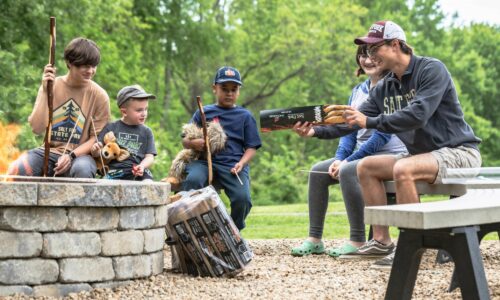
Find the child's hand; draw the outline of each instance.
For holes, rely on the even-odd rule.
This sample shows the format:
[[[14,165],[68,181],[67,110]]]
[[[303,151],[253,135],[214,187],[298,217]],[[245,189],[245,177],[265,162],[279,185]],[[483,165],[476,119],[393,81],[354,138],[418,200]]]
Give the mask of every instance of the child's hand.
[[[144,167],[140,164],[138,165],[133,165],[132,170],[132,174],[136,177],[142,177],[144,173]]]
[[[192,139],[194,140],[190,140],[191,149],[198,151],[204,151],[205,147],[205,143],[204,139]]]
[[[242,163],[238,162],[238,164],[237,162],[231,170],[230,170],[232,174],[236,174],[240,172],[241,172],[242,168],[243,170],[244,165]]]
[[[103,146],[104,145],[100,142],[97,142],[93,144],[91,148],[91,155],[94,157],[99,157],[99,153],[101,150]]]

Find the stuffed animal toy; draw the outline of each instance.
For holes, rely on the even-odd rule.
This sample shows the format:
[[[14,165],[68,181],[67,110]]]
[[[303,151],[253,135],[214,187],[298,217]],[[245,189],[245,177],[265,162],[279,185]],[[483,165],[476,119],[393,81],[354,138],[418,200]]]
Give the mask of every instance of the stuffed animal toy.
[[[170,183],[173,189],[177,189],[182,181],[185,179],[185,172],[186,165],[193,161],[203,157],[204,153],[191,149],[182,149],[176,156],[173,161],[167,178],[162,179],[162,181]],[[224,149],[227,137],[221,125],[217,122],[209,122],[207,125],[207,131],[211,153],[214,154]],[[203,130],[195,124],[190,123],[183,126],[182,135],[190,140],[195,139],[203,139]]]
[[[100,156],[94,158],[96,162],[97,168],[99,174],[104,175],[105,174],[104,170],[108,173],[109,169],[108,164],[112,161],[116,159],[118,161],[123,161],[127,159],[130,155],[130,154],[126,149],[122,149],[116,142],[116,138],[113,132],[109,131],[111,132],[106,133],[104,137],[104,145],[100,152]]]

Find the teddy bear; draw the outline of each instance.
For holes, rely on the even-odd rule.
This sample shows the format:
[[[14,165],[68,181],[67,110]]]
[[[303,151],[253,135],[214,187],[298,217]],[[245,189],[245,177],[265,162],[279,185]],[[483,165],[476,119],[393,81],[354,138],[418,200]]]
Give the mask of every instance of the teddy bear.
[[[98,157],[94,157],[95,161],[96,161],[97,169],[100,175],[104,176],[109,170],[108,164],[112,161],[116,159],[118,161],[123,161],[127,159],[131,154],[125,149],[120,148],[120,147],[116,141],[116,137],[112,131],[109,132],[104,135],[104,145],[100,151],[100,155]]]
[[[168,176],[161,181],[170,183],[173,189],[178,189],[181,183],[185,178],[185,169],[187,164],[202,157],[206,153],[190,149],[182,149],[176,156],[172,162]],[[224,149],[227,137],[222,127],[219,122],[207,122],[207,132],[211,153],[214,154]],[[203,130],[195,124],[191,123],[189,124],[185,124],[182,128],[182,136],[191,140],[194,139],[203,139]]]

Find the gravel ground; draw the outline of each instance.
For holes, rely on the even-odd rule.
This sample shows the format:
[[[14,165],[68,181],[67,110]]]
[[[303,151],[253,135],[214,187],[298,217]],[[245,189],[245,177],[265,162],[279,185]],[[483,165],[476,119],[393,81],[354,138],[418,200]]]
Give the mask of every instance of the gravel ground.
[[[326,255],[314,255],[301,258],[289,256],[290,248],[300,243],[300,240],[249,240],[256,257],[245,270],[234,278],[195,278],[166,271],[159,275],[147,279],[137,280],[130,285],[120,287],[114,290],[106,289],[96,289],[90,292],[82,292],[78,294],[71,294],[64,299],[197,299],[209,297],[215,299],[340,299],[383,299],[389,275],[388,271],[370,269],[371,260],[343,260],[330,258]],[[449,293],[445,293],[451,277],[453,264],[438,265],[434,263],[437,251],[427,251],[424,255],[418,275],[413,297],[415,299],[454,299],[461,298],[459,290]],[[500,299],[500,274],[499,270],[500,248],[498,241],[484,241],[481,246],[490,293],[493,299]],[[170,251],[165,248],[165,268],[170,269]],[[338,246],[345,241],[326,242],[327,247]],[[28,297],[14,296],[5,299],[28,299]]]

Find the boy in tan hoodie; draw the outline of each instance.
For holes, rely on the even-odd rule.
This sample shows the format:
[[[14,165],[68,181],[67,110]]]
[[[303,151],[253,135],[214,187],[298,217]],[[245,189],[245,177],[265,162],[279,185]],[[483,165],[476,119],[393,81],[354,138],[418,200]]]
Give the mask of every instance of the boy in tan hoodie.
[[[53,117],[52,122],[48,175],[53,176],[88,178],[94,178],[96,171],[96,166],[94,160],[90,155],[90,150],[95,141],[95,130],[97,135],[107,123],[110,117],[109,98],[105,90],[92,80],[100,60],[100,50],[93,41],[83,38],[74,38],[66,47],[64,51],[64,58],[69,72],[63,76],[56,77],[56,69],[49,65],[45,66],[42,81],[33,110],[28,120],[34,133],[39,135],[43,134],[48,123],[47,86],[48,81],[54,81]],[[35,149],[30,150],[11,164],[8,171],[8,175],[41,176],[43,171],[44,151],[43,146]]]

